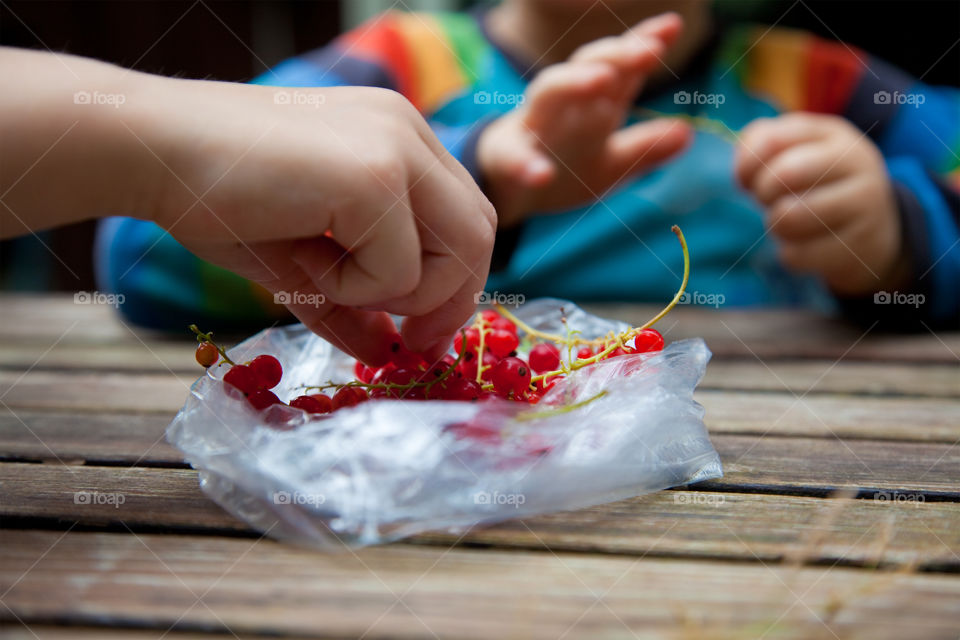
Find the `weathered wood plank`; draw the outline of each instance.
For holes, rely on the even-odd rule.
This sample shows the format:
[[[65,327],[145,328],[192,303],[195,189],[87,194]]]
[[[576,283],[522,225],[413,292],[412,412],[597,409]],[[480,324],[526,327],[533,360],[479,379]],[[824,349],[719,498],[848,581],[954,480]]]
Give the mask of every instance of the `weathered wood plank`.
[[[88,373],[41,371],[34,370],[26,372],[0,371],[0,400],[11,409],[47,409],[94,412],[104,412],[125,411],[139,413],[160,412],[172,415],[183,405],[191,385],[201,374],[191,376],[162,373],[135,375],[120,372]]]
[[[457,549],[402,545],[350,553],[324,554],[268,541],[161,535],[0,531],[0,586],[6,593],[0,617],[10,620],[12,612],[27,623],[55,618],[77,624],[136,620],[142,627],[229,630],[236,632],[316,633],[355,637],[562,637],[663,637],[681,628],[693,637],[758,636],[805,638],[827,636],[872,638],[945,637],[960,625],[960,580],[955,576],[883,573],[837,567],[788,568],[767,565],[569,554]]]
[[[913,364],[812,360],[772,360],[761,362],[753,358],[733,359],[720,356],[711,361],[699,388],[726,390],[760,390],[791,393],[798,395],[826,393],[889,396],[893,395],[960,398],[960,364]]]
[[[218,640],[277,640],[278,635],[267,635],[243,633],[235,634],[225,631],[221,633],[183,632],[159,628],[150,630],[109,628],[89,626],[57,626],[45,624],[32,624],[26,626],[16,623],[0,623],[0,636],[6,640]],[[317,640],[322,637],[316,635],[306,636],[282,635],[285,640]]]
[[[761,362],[751,356],[745,359],[722,356],[713,359],[700,385],[701,389],[758,390],[803,394],[840,393],[875,395],[899,395],[929,397],[960,397],[960,367],[956,364],[914,363],[885,363],[882,367],[873,362],[822,360],[770,360]],[[4,344],[0,350],[0,367],[16,373],[32,368],[38,371],[91,371],[157,373],[175,373],[189,378],[198,376],[200,372],[193,355],[193,341],[148,339],[145,343],[79,344],[61,342],[54,345],[33,343]]]
[[[61,342],[54,345],[32,342],[11,344],[4,343],[0,352],[0,368],[21,372],[31,368],[38,370],[50,370],[161,373],[173,372],[190,376],[198,376],[201,370],[194,357],[195,340],[163,340],[151,338],[143,343],[80,344]]]
[[[437,544],[461,543],[571,551],[678,556],[696,556],[770,562],[796,557],[811,562],[915,564],[924,567],[960,566],[960,503],[924,502],[923,495],[902,496],[900,500],[844,500],[717,492],[669,491],[585,509],[519,520],[475,530],[463,537],[439,532],[417,536],[413,541]],[[50,518],[90,525],[127,525],[133,527],[186,527],[197,529],[249,531],[248,527],[207,499],[200,490],[194,470],[96,467],[63,467],[58,465],[0,464],[0,517]]]
[[[712,431],[728,433],[769,433],[779,435],[819,435],[952,442],[960,438],[960,397],[924,398],[861,396],[855,397],[840,394],[756,393],[730,390],[700,389],[695,396],[706,408],[706,424]],[[0,407],[0,430],[5,420],[3,414],[11,412],[54,410],[75,412],[77,420],[87,420],[79,413],[157,413],[172,417],[182,405],[197,375],[100,373],[33,370],[24,374],[0,370],[0,399],[7,408]]]
[[[787,358],[813,358],[833,360],[898,361],[927,363],[938,362],[956,365],[960,358],[960,326],[952,332],[941,331],[910,334],[887,334],[802,310],[719,309],[688,307],[677,307],[657,326],[669,340],[700,336],[717,356],[750,356],[764,359]],[[635,325],[646,322],[656,311],[650,307],[634,305],[585,305],[590,311],[602,316],[621,319]]]
[[[789,438],[717,434],[712,440],[724,464],[724,478],[704,485],[729,488],[771,486],[782,492],[792,490],[802,492],[819,487],[857,487],[890,490],[942,492],[957,495],[960,487],[960,446],[952,444],[817,438]]]
[[[130,413],[83,413],[25,410],[0,407],[0,457],[19,459],[51,461],[62,460],[66,462],[93,460],[133,463],[179,463],[183,461],[183,455],[165,440],[164,432],[172,417],[169,413],[136,414]]]
[[[687,337],[702,336],[716,355],[757,356],[766,359],[794,357],[855,360],[956,363],[960,357],[960,331],[915,334],[910,336],[884,335],[809,312],[790,310],[740,310],[687,307],[677,307],[658,327],[672,340]],[[157,333],[122,324],[111,306],[74,304],[72,295],[21,295],[5,294],[0,297],[0,344],[33,341],[43,345],[38,354],[58,340],[67,343],[139,343],[138,337],[149,342]],[[592,312],[638,324],[651,318],[661,307],[652,305],[587,305]]]
[[[706,408],[705,423],[712,433],[789,435],[854,438],[873,438],[952,443],[960,441],[960,398],[909,398],[855,397],[831,394],[814,395],[706,390],[698,390],[693,397]]]
[[[766,486],[804,492],[825,487],[855,486],[884,489],[897,489],[960,493],[960,449],[951,442],[924,442],[814,437],[781,437],[774,428],[769,434],[738,434],[714,432],[711,437],[724,463],[726,476],[717,484],[737,491],[739,487]],[[147,464],[159,462],[180,462],[182,458],[162,440],[166,419],[159,416],[142,416],[127,423],[128,416],[114,416],[107,420],[99,416],[34,413],[10,415],[0,411],[0,457],[35,460],[66,461],[87,460]],[[72,419],[75,429],[70,432]]]

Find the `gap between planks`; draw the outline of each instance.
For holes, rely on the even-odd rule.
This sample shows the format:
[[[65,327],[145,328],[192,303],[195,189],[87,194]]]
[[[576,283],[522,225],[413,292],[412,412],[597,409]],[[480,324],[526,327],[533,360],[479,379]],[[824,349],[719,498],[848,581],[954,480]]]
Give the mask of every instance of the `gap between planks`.
[[[680,489],[575,510],[525,518],[474,530],[463,537],[437,532],[415,536],[414,541],[448,545],[456,542],[508,547],[661,556],[690,556],[770,562],[793,559],[816,563],[917,565],[928,570],[960,571],[960,502],[925,502],[922,493],[903,494],[903,501],[890,491],[891,499],[829,499]],[[196,471],[141,468],[72,467],[0,463],[0,516],[10,519],[38,519],[95,526],[118,526],[155,530],[182,528],[217,535],[229,532],[250,533],[250,527],[219,508],[199,490]],[[90,495],[111,496],[111,500],[86,500]]]
[[[82,625],[138,621],[154,628],[194,629],[378,637],[419,637],[428,631],[442,637],[486,638],[505,637],[555,638],[569,632],[574,636],[611,637],[628,630],[642,637],[662,637],[681,628],[693,637],[754,636],[766,633],[789,638],[843,637],[896,638],[953,633],[960,622],[960,578],[945,575],[874,571],[837,567],[794,567],[569,553],[540,553],[401,545],[364,549],[354,553],[321,553],[269,541],[180,536],[0,530],[0,587],[11,586],[3,602],[26,623],[54,618]]]

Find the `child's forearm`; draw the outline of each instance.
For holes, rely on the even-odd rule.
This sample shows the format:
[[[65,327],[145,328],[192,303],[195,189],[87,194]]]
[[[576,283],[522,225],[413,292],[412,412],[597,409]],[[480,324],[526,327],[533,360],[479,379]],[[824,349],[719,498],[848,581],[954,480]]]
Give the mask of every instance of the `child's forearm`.
[[[150,217],[150,195],[163,168],[160,159],[143,143],[144,120],[149,118],[150,107],[146,89],[150,82],[165,80],[122,69],[112,65],[72,56],[0,47],[0,73],[8,87],[0,95],[0,238],[113,213]]]

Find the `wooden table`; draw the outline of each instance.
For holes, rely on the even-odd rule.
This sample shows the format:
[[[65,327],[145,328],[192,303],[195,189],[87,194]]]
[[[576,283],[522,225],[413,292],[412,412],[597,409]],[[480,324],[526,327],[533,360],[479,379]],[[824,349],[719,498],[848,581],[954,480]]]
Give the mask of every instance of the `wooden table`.
[[[660,325],[670,339],[702,335],[716,355],[697,394],[727,474],[719,480],[579,511],[504,523],[460,537],[437,533],[354,553],[324,554],[266,540],[208,500],[198,489],[197,475],[164,440],[164,429],[198,374],[190,345],[122,324],[109,307],[73,304],[72,297],[0,296],[0,635],[11,638],[187,638],[236,637],[708,638],[959,638],[960,624],[960,334],[881,335],[806,314],[677,309]],[[123,504],[75,504],[78,490],[123,495]],[[595,308],[598,313],[637,322],[648,317],[649,308]]]

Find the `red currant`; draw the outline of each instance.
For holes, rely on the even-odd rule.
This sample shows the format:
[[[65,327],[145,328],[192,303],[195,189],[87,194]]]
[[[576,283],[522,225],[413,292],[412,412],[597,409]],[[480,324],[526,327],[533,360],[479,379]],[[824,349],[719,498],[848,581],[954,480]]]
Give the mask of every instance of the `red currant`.
[[[274,404],[282,404],[278,397],[271,391],[266,389],[258,389],[246,397],[248,401],[256,410],[262,410]]]
[[[356,361],[354,367],[354,374],[357,380],[362,382],[369,383],[374,374],[375,370],[368,367],[359,361]]]
[[[247,365],[234,365],[223,377],[224,382],[233,386],[245,394],[249,394],[257,390],[260,385],[260,381],[251,368]]]
[[[422,355],[407,348],[403,342],[400,334],[392,334],[390,341],[390,353],[391,351],[390,361],[398,367],[403,367],[416,368],[425,363]]]
[[[506,357],[516,349],[519,343],[518,339],[516,335],[505,330],[499,329],[495,329],[486,336],[485,344],[494,355],[500,358]]]
[[[516,357],[506,357],[499,361],[491,373],[491,380],[498,395],[502,397],[508,397],[523,398],[530,387],[531,373],[527,363]]]
[[[509,331],[511,333],[515,335],[517,334],[517,327],[513,322],[506,318],[500,317],[492,323],[491,328],[493,329]]]
[[[428,379],[437,379],[443,377],[446,372],[456,364],[456,359],[451,356],[450,354],[445,355],[436,363],[430,368]],[[455,371],[448,375],[447,377],[457,375]]]
[[[260,355],[253,359],[248,365],[260,382],[260,386],[266,389],[271,389],[277,385],[280,381],[282,376],[282,368],[279,361],[275,357],[268,355]]]
[[[314,396],[306,395],[300,396],[290,401],[289,405],[307,412],[317,414],[329,413],[332,405],[330,400],[327,396],[320,394],[315,394]],[[327,400],[326,405],[316,398],[315,395],[319,395]]]
[[[208,368],[217,362],[219,358],[219,351],[214,345],[208,342],[202,342],[196,347],[195,357],[198,363],[203,367]]]
[[[489,326],[501,317],[497,311],[491,309],[483,311],[479,314],[485,325]]]
[[[590,347],[581,347],[577,353],[577,359],[587,359],[593,357],[594,353]]]
[[[336,392],[332,399],[332,405],[334,410],[342,408],[355,406],[368,399],[367,392],[361,388],[357,387],[348,386],[342,388]]]
[[[309,397],[316,401],[320,406],[321,410],[316,413],[330,413],[333,409],[331,397],[321,393],[316,394],[310,394]]]
[[[478,399],[480,397],[482,390],[480,386],[475,380],[471,380],[464,378],[456,378],[448,381],[444,381],[442,390],[439,397],[446,400],[470,401]]]
[[[418,382],[422,372],[405,368],[397,368],[385,376],[384,382],[388,384],[403,386],[407,386],[412,384]],[[411,387],[404,389],[392,388],[387,390],[387,395],[397,398],[416,399],[423,397],[423,391],[422,387]]]
[[[556,370],[560,364],[560,354],[558,348],[552,344],[542,343],[534,346],[531,350],[528,358],[531,369],[537,373],[542,373]]]
[[[662,334],[657,330],[650,327],[639,332],[634,339],[634,345],[637,352],[642,353],[661,350],[664,346],[664,340]]]
[[[454,341],[454,348],[457,353],[463,353],[463,339],[465,333],[468,354],[476,354],[479,344],[479,331],[475,328],[470,328],[456,335]]]

